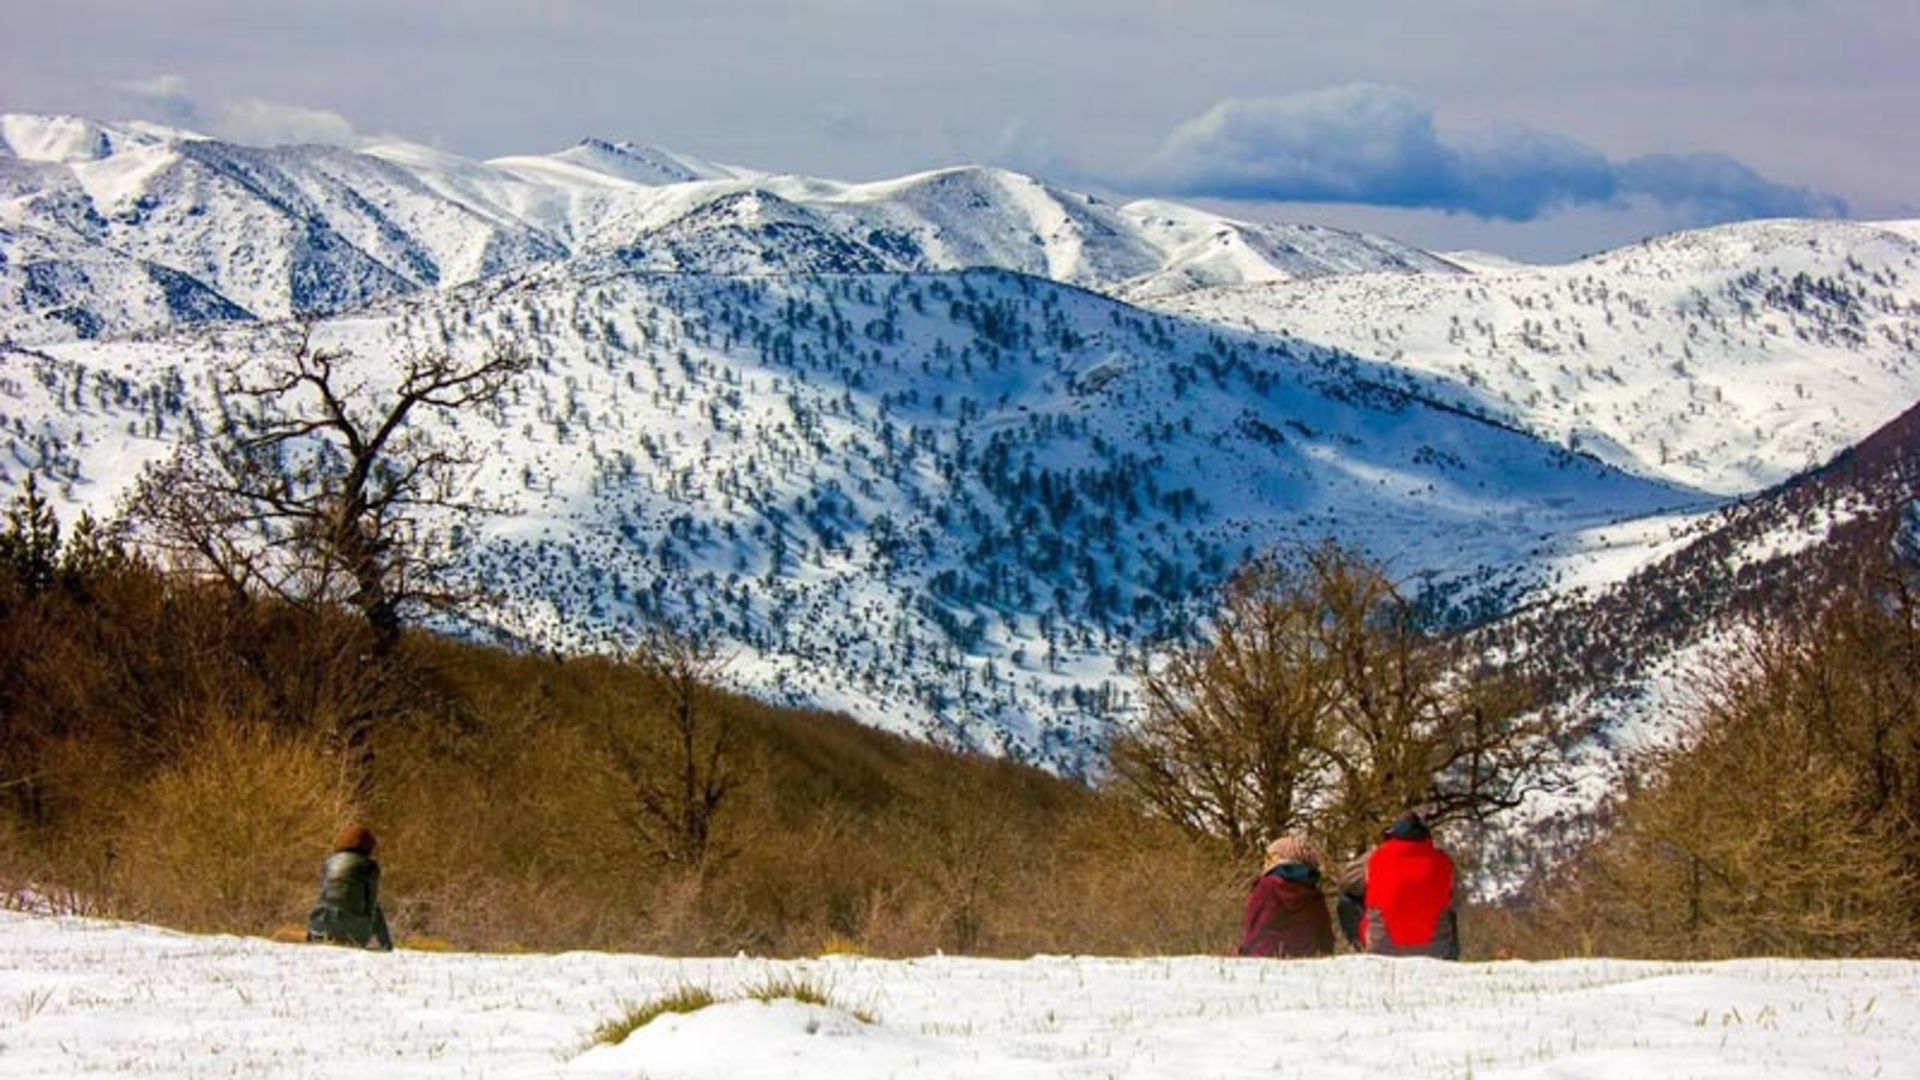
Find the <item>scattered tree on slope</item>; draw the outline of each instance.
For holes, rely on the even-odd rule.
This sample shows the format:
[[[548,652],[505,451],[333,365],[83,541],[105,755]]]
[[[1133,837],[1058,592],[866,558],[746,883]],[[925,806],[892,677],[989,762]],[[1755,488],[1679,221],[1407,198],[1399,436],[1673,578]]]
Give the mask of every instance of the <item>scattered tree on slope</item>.
[[[1197,835],[1221,837],[1248,854],[1275,835],[1305,829],[1338,851],[1361,851],[1393,816],[1418,806],[1436,819],[1477,818],[1517,805],[1529,786],[1548,779],[1541,767],[1553,746],[1538,721],[1524,718],[1528,697],[1519,678],[1487,676],[1448,639],[1428,632],[1382,570],[1353,553],[1330,545],[1303,552],[1293,564],[1274,558],[1249,563],[1226,587],[1207,640],[1165,648],[1145,662],[1140,676],[1146,712],[1137,726],[1115,740],[1111,758],[1118,783],[1144,805]]]

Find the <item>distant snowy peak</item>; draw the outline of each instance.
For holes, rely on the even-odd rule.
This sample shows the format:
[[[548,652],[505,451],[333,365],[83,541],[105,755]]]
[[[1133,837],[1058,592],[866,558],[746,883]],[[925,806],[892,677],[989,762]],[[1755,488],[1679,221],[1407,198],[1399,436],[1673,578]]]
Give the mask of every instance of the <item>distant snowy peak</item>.
[[[127,259],[169,281],[169,296],[216,295],[227,303],[193,301],[191,311],[242,311],[266,318],[334,312],[426,288],[454,284],[565,255],[567,248],[483,201],[452,199],[425,181],[414,167],[385,157],[321,145],[252,148],[149,125],[105,125],[63,117],[0,117],[8,154],[0,157],[0,226],[16,237],[0,252],[27,279],[60,281],[58,306],[69,314],[58,320],[21,320],[17,305],[3,313],[12,330],[42,341],[67,336],[112,336],[140,328],[148,305],[114,290],[125,275],[73,272],[83,262],[95,269]],[[37,286],[14,293],[34,310],[51,294]]]
[[[1329,229],[1241,222],[1170,203],[1114,204],[1002,169],[960,165],[867,184],[763,173],[630,142],[588,139],[558,153],[477,161],[418,144],[392,142],[353,150],[323,145],[241,146],[154,125],[15,115],[0,118],[0,229],[60,239],[61,268],[35,271],[43,245],[1,252],[26,272],[60,281],[59,289],[19,288],[5,321],[20,341],[124,335],[161,308],[106,291],[115,274],[72,272],[82,262],[98,268],[129,258],[122,280],[172,275],[174,297],[202,293],[225,301],[190,304],[194,312],[243,311],[264,318],[339,312],[387,298],[571,258],[617,258],[629,267],[723,275],[1002,269],[1132,299],[1165,297],[1212,286],[1382,272],[1455,272],[1451,264],[1392,241]],[[75,243],[101,249],[80,260]]]
[[[1920,219],[1884,221],[1871,223],[1872,227],[1904,237],[1920,244]]]
[[[511,156],[492,159],[485,164],[536,181],[582,182],[653,187],[712,180],[750,179],[760,175],[750,170],[710,162],[654,146],[589,137],[564,151],[542,156]]]
[[[909,239],[923,251],[928,269],[1001,268],[1099,290],[1160,265],[1163,255],[1112,206],[1090,195],[1058,189],[1028,176],[994,168],[963,165],[850,188],[833,202],[883,235]]]
[[[0,153],[24,161],[58,164],[98,161],[130,148],[204,138],[191,132],[139,122],[105,124],[79,117],[6,114],[0,116]]]
[[[661,226],[649,229],[612,253],[624,268],[731,276],[753,276],[771,274],[871,274],[912,268],[912,260],[891,257],[884,249],[862,241],[819,212],[765,191],[753,189],[734,192],[697,204]]]
[[[1476,274],[1494,274],[1510,272],[1523,272],[1530,269],[1535,265],[1496,253],[1477,250],[1458,250],[1438,253],[1438,257],[1460,268]]]
[[[1914,269],[1904,264],[1920,255],[1920,222],[1869,223],[1818,219],[1773,219],[1741,222],[1666,234],[1591,256],[1569,265],[1569,269],[1605,270],[1647,276],[1689,275],[1707,279],[1723,279],[1746,274],[1761,266],[1830,272],[1836,259],[1854,263],[1890,261],[1896,271]]]
[[[1462,267],[1422,250],[1383,237],[1312,225],[1248,222],[1231,219],[1179,204],[1156,200],[1130,202],[1122,211],[1163,254],[1163,266],[1125,285],[1122,293],[1132,299],[1159,299],[1202,288],[1281,281],[1302,281],[1338,275],[1380,273],[1459,273]]]

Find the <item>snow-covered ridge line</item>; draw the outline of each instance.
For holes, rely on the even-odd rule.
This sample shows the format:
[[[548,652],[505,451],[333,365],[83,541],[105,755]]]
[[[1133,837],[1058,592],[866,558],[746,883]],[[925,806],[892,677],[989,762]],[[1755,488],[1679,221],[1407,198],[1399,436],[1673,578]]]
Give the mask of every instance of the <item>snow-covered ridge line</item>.
[[[1821,462],[1920,396],[1920,223],[1758,222],[1680,233],[1559,266],[1526,266],[1463,252],[1458,263],[1382,238],[1308,226],[1250,223],[1155,199],[1118,206],[1005,170],[964,165],[863,184],[760,172],[634,144],[591,139],[554,154],[475,161],[415,144],[387,144],[356,152],[326,146],[240,147],[152,125],[13,115],[0,118],[0,334],[21,343],[120,336],[183,323],[339,311],[574,258],[616,259],[629,268],[716,274],[923,272],[992,267],[1038,276],[1201,319],[1328,344],[1407,372],[1405,387],[1657,479],[1730,495],[1759,489]]]
[[[691,232],[720,230],[714,252],[683,228],[667,242],[651,236],[709,205],[757,192],[797,207],[809,232],[848,254],[842,267],[922,272],[982,267],[1008,269],[1108,291],[1163,295],[1198,286],[1370,271],[1451,271],[1450,264],[1389,240],[1327,229],[1247,223],[1161,202],[1118,207],[1004,170],[962,166],[862,184],[759,172],[631,143],[589,139],[558,153],[476,161],[427,147],[395,142],[355,151],[325,146],[246,147],[158,126],[12,114],[0,117],[0,228],[39,233],[86,250],[70,257],[11,250],[0,284],[0,332],[25,341],[118,335],[178,317],[177,307],[117,300],[108,279],[95,283],[86,266],[117,260],[161,266],[256,317],[345,311],[394,295],[452,285],[596,250],[635,250],[672,269],[726,273],[755,262],[779,270],[794,230],[768,233],[761,222],[708,222]]]
[[[1597,960],[1479,965],[1362,957],[1284,962],[1206,957],[873,960],[684,959],[588,953],[515,956],[365,952],[224,936],[189,936],[127,924],[0,912],[0,1075],[136,1078],[219,1075],[705,1077],[783,1080],[919,1077],[1378,1077],[1859,1076],[1895,1076],[1920,1054],[1920,964],[1908,961],[1752,961],[1680,963]],[[785,975],[829,988],[840,1007],[744,1001],[653,1021],[616,1046],[591,1045],[594,1026],[690,982],[725,995]]]

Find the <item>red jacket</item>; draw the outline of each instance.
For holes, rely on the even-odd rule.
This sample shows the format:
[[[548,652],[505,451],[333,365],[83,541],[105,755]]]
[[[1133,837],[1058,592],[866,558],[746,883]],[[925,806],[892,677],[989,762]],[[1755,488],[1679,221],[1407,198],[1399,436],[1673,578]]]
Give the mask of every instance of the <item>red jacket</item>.
[[[1279,873],[1269,872],[1258,879],[1248,898],[1244,912],[1242,937],[1238,955],[1281,958],[1331,956],[1334,944],[1333,932],[1324,897],[1317,887],[1282,877]]]
[[[1427,955],[1445,958],[1457,958],[1458,944],[1452,908],[1455,867],[1450,857],[1429,839],[1413,840],[1390,838],[1382,842],[1366,859],[1363,917],[1358,932],[1366,951],[1392,955]]]

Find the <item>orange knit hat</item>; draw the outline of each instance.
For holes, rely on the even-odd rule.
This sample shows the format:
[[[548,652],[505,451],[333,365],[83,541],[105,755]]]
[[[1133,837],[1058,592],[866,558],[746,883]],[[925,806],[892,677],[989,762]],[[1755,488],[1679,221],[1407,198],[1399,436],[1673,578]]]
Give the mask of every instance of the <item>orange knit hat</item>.
[[[350,824],[340,830],[333,841],[333,850],[337,852],[352,851],[364,855],[371,855],[376,845],[376,840],[372,832],[361,824]]]

